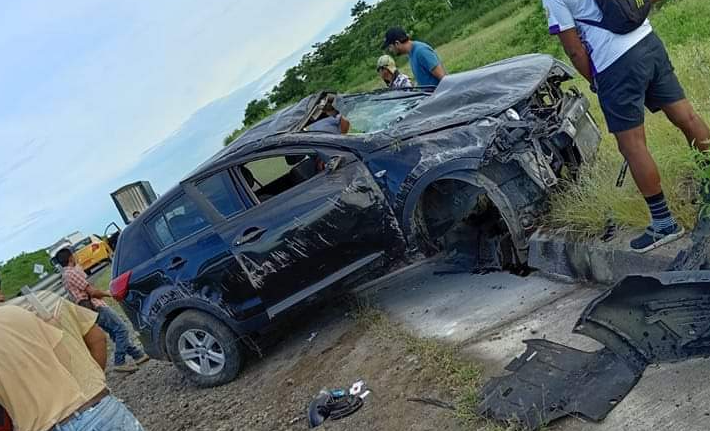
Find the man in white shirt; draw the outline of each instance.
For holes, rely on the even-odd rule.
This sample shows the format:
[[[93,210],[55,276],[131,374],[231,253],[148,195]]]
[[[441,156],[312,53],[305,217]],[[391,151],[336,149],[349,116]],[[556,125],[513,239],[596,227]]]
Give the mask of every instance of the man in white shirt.
[[[648,251],[679,238],[684,234],[683,228],[676,222],[667,206],[661,187],[660,175],[656,164],[646,146],[644,122],[644,106],[654,113],[661,109],[670,121],[683,132],[689,142],[704,151],[710,145],[710,130],[707,125],[696,113],[687,99],[675,73],[663,43],[654,32],[648,20],[628,34],[616,34],[596,24],[602,21],[603,15],[595,0],[542,0],[547,13],[550,33],[558,36],[567,54],[577,70],[588,80],[597,93],[610,132],[615,135],[620,151],[627,161],[637,186],[647,202],[651,216],[651,223],[642,236],[631,241],[631,249],[641,253]]]

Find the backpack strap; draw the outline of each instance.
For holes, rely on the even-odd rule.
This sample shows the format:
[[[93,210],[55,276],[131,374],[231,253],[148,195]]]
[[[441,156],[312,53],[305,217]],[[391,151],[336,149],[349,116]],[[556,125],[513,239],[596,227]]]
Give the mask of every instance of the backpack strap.
[[[585,19],[576,19],[574,20],[591,26],[592,26],[605,29],[605,28],[600,21],[596,21]]]

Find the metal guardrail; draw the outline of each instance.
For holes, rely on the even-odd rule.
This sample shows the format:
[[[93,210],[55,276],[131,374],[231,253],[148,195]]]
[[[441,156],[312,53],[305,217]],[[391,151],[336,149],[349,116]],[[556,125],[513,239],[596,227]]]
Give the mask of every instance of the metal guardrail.
[[[46,277],[30,288],[30,292],[49,291],[60,296],[66,296],[66,291],[63,289],[61,281],[61,274],[53,274]]]

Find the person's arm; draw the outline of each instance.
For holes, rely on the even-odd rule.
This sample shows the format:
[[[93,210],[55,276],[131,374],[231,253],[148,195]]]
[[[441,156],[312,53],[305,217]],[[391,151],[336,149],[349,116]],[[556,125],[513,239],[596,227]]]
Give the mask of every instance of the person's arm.
[[[104,370],[106,369],[107,359],[107,343],[105,334],[97,325],[93,325],[89,331],[83,336],[83,339],[90,353],[90,354],[100,367]]]
[[[111,297],[110,293],[102,290],[96,289],[93,285],[89,284],[86,287],[86,291],[88,295],[92,298],[96,298],[99,299]]]
[[[446,75],[446,71],[445,70],[441,64],[436,65],[431,71],[432,75],[436,77],[439,80],[443,79]]]
[[[433,49],[428,48],[426,49],[421,49],[419,58],[420,63],[423,64],[430,73],[440,81],[446,74],[446,72],[437,54]]]
[[[340,118],[340,128],[341,134],[345,135],[349,132],[350,126],[350,122],[345,117],[341,115]]]
[[[574,28],[560,32],[558,35],[565,52],[574,66],[585,78],[588,82],[593,83],[592,67],[587,50],[582,42],[576,29]]]

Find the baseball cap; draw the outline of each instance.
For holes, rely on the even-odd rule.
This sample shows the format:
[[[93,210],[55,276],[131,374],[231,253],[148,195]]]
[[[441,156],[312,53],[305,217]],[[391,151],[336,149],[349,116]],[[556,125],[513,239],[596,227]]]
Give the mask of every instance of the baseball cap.
[[[396,69],[396,64],[394,60],[391,56],[387,55],[382,55],[382,56],[378,58],[377,64],[377,68],[378,72],[381,68],[385,68],[388,69],[391,73],[395,73]]]
[[[386,49],[390,45],[394,44],[397,41],[401,41],[405,40],[409,38],[405,30],[400,27],[391,27],[386,33],[384,42],[381,49]]]

